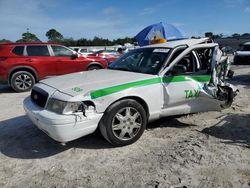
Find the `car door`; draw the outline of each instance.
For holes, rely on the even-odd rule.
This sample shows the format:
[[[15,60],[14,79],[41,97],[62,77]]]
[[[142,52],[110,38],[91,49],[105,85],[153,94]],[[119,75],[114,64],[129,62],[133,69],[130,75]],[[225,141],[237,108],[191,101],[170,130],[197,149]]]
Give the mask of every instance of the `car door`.
[[[202,61],[197,52],[200,49],[195,49],[186,49],[171,63],[172,67],[167,71],[163,74],[164,96],[163,115],[169,115],[184,114],[198,112],[213,110],[218,110],[220,107],[220,105],[213,94],[213,88],[209,88],[209,83],[212,79],[211,72],[209,65],[212,59],[212,54],[208,62]],[[182,66],[184,71],[185,68],[185,71],[179,72],[178,71],[174,73],[173,70]],[[211,51],[214,49],[212,47],[206,49]],[[201,64],[207,63],[207,67]]]
[[[33,44],[35,45],[29,45],[25,46],[24,55],[27,65],[31,65],[34,66],[39,73],[39,77],[42,78],[49,76],[53,76],[57,74],[57,69],[56,64],[51,57],[51,55],[50,53],[47,45],[37,45]]]
[[[74,59],[72,55],[74,54],[73,51],[65,47],[57,45],[50,45],[51,47],[52,52],[55,63],[56,61],[57,71],[57,75],[61,75],[70,73],[82,71],[81,65],[79,61],[78,61],[76,56]]]

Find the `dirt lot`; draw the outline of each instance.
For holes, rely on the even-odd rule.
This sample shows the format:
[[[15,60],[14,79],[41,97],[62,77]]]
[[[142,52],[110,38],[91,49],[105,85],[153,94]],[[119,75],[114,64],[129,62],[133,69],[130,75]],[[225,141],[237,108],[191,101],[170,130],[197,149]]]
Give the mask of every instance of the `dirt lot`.
[[[232,82],[239,88],[240,92],[231,108],[218,112],[210,112],[177,117],[165,118],[150,124],[147,130],[138,142],[129,146],[118,148],[113,148],[97,133],[88,136],[69,143],[65,146],[55,142],[35,127],[25,115],[22,106],[22,101],[30,93],[15,93],[5,86],[0,86],[0,187],[201,187],[250,187],[250,67],[236,67],[236,75]]]

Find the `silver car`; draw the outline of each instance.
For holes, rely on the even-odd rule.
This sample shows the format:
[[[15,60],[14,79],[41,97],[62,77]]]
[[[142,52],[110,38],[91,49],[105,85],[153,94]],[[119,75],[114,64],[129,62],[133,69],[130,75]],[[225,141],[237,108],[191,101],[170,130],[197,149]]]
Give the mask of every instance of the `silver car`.
[[[121,146],[133,143],[141,137],[149,121],[152,121],[162,117],[180,114],[184,114],[214,110],[219,110],[225,108],[230,107],[236,94],[236,89],[224,80],[225,69],[222,66],[225,59],[220,52],[217,44],[212,42],[208,38],[198,39],[181,40],[147,46],[130,51],[110,65],[109,69],[75,73],[43,80],[34,86],[32,90],[31,95],[24,100],[24,108],[30,118],[36,126],[47,134],[52,138],[60,142],[67,142],[92,133],[98,128],[107,141],[116,146]]]

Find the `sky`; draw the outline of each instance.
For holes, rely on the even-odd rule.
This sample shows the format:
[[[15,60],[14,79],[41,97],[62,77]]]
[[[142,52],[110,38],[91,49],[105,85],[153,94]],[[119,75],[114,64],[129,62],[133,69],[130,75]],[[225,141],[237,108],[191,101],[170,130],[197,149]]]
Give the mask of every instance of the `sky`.
[[[34,33],[41,41],[47,41],[45,34],[48,30],[53,28],[60,32],[66,38],[78,39],[83,38],[92,39],[94,36],[111,39],[110,40],[127,37],[133,37],[146,26],[156,23],[163,22],[169,23],[174,25],[186,33],[187,37],[196,36],[204,36],[204,32],[212,32],[216,34],[222,33],[226,35],[230,35],[234,33],[250,33],[250,0],[0,0],[0,40],[4,38],[13,41],[20,39],[22,34],[29,28],[29,32]]]

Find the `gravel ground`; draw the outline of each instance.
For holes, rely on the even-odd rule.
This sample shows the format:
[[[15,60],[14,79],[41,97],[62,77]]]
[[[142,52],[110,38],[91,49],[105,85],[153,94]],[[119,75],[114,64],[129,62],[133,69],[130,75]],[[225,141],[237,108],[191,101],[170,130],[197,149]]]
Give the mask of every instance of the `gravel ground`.
[[[62,145],[54,141],[35,127],[25,115],[22,105],[23,99],[30,93],[14,93],[8,86],[0,86],[0,187],[127,187],[228,187],[250,187],[250,67],[241,66],[235,67],[236,75],[232,81],[238,88],[240,92],[231,108],[218,112],[201,113],[183,116],[165,118],[150,124],[140,140],[130,146],[114,148],[104,140],[98,132],[71,142],[66,145]]]

